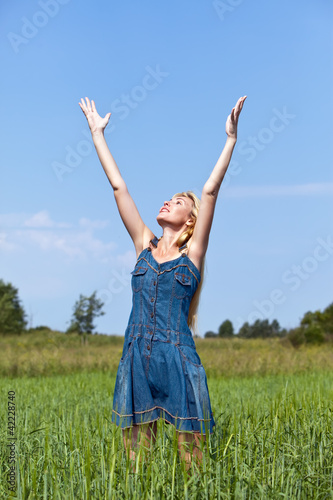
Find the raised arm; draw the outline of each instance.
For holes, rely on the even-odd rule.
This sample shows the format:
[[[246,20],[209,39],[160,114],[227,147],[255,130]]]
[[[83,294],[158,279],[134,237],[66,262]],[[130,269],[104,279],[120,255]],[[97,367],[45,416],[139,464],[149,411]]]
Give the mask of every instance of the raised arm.
[[[244,103],[246,96],[239,99],[227,119],[226,128],[227,140],[222,152],[210,176],[204,186],[202,193],[199,213],[193,233],[188,254],[191,259],[196,265],[200,269],[204,257],[208,246],[209,235],[213,219],[216,202],[219,190],[224,177],[230,162],[237,138],[237,131],[238,119]]]
[[[104,135],[104,130],[110,119],[111,113],[109,113],[103,118],[97,113],[94,101],[90,101],[87,97],[85,102],[83,98],[79,104],[82,110],[87,119],[97,153],[103,168],[113,189],[115,198],[120,215],[125,226],[133,241],[138,256],[143,249],[154,236],[152,232],[144,223],[122,177],[118,167],[107,145]]]

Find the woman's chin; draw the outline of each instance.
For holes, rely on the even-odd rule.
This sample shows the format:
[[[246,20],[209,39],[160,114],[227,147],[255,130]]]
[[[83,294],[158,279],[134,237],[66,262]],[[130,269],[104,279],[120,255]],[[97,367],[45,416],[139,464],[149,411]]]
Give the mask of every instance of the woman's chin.
[[[164,221],[163,219],[163,215],[161,218],[161,214],[158,214],[157,218],[156,216],[156,220],[160,226],[162,226]]]

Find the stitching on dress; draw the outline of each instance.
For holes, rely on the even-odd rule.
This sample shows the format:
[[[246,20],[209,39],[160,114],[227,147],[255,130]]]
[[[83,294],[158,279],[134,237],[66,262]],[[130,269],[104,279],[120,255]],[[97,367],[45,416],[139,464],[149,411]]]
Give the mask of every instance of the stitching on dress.
[[[123,415],[117,412],[116,410],[112,409],[112,412],[119,416],[120,417],[133,417],[133,414],[125,415]]]
[[[163,332],[167,334],[170,332],[172,334],[178,334],[187,336],[193,338],[192,334],[190,332],[190,334],[186,332],[178,332],[177,330],[165,328],[166,329],[156,327],[155,330],[163,333]],[[151,325],[142,323],[131,323],[127,326],[137,326],[144,327],[148,329],[150,329]]]
[[[127,415],[123,415],[117,412],[116,410],[112,409],[112,412],[119,416],[120,417],[133,417],[135,413],[136,414],[141,414],[146,413],[159,409],[163,410],[165,413],[169,414],[172,418],[180,420],[191,420],[204,421],[208,422],[213,419],[212,418],[206,419],[201,419],[197,417],[177,417],[173,415],[162,407],[158,406],[153,407],[147,410],[136,412],[135,411],[131,414]],[[157,420],[161,417],[157,417],[159,418],[152,420]]]
[[[131,428],[135,425],[144,425],[152,423],[163,417],[158,417],[157,418],[141,424],[132,424],[128,426],[122,427],[122,430]],[[206,433],[201,431],[182,431],[184,432],[193,434],[197,434],[206,436]],[[172,422],[171,422],[164,417],[163,418],[163,420],[169,424],[173,425],[175,428],[177,432],[183,432],[179,429],[177,429],[176,425]],[[216,425],[214,422],[213,427],[213,429]]]
[[[128,350],[124,357],[122,357],[120,361],[123,362],[124,362],[126,358],[127,358],[133,348],[133,340],[132,340],[129,345],[128,348]],[[134,338],[132,337],[131,337],[132,339]]]
[[[144,355],[147,361],[146,363],[147,363],[145,370],[145,373],[147,379],[148,377],[149,367],[150,359],[150,355],[146,356],[147,355]]]
[[[158,274],[158,270],[157,270],[148,262],[146,258],[143,257],[139,260],[144,260],[150,268]]]
[[[167,330],[170,331],[171,331],[171,325],[172,307],[173,295],[172,293],[170,294],[169,305],[168,317],[167,326]]]
[[[187,264],[182,264],[178,265],[166,270],[160,271],[160,275],[166,272],[170,272],[179,267],[187,267],[187,268],[194,277],[198,283],[199,285],[199,281],[198,279],[194,273],[189,267]]]
[[[140,260],[144,260],[150,268],[160,275],[164,274],[165,272],[169,272],[174,270],[175,268],[182,267],[187,267],[187,268],[189,271],[194,277],[198,283],[198,285],[200,281],[199,280],[195,274],[190,268],[188,265],[189,264],[181,264],[171,267],[173,268],[163,270],[161,271],[156,270],[148,261],[145,257],[141,257],[137,262],[136,265],[139,261]]]
[[[211,418],[207,419],[201,419],[197,417],[177,417],[173,415],[162,407],[158,406],[153,407],[153,408],[142,411],[138,411],[138,412],[135,411],[132,413],[137,414],[141,414],[153,411],[156,409],[160,409],[164,411],[165,413],[169,414],[172,418],[180,420],[192,420],[203,421],[207,421],[207,422],[211,420]]]
[[[183,352],[181,350],[177,344],[174,344],[176,348],[177,347],[178,350],[185,360],[186,361],[193,365],[193,366],[197,367],[201,367],[203,366],[202,364],[198,364],[193,362],[187,358]],[[191,346],[186,346],[184,347],[189,347],[193,349],[193,347]]]

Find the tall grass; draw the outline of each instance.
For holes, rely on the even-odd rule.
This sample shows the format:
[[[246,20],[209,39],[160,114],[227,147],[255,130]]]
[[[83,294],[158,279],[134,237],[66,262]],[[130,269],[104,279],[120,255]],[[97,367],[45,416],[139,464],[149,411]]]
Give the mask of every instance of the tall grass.
[[[332,450],[333,418],[333,373],[326,372],[248,377],[209,378],[209,385],[216,426],[205,451],[201,469],[187,475],[183,462],[179,460],[173,426],[159,422],[158,437],[151,454],[137,464],[135,473],[123,447],[120,430],[110,423],[113,390],[115,375],[99,372],[43,377],[1,378],[0,435],[1,448],[0,497],[7,498],[6,485],[7,462],[5,449],[6,439],[6,397],[9,390],[16,391],[17,439],[17,498],[22,499],[184,499],[279,499],[333,499],[333,454]]]
[[[26,334],[19,336],[12,336],[0,337],[0,376],[29,376],[66,374],[82,372],[103,371],[107,373],[116,371],[122,351],[123,337],[99,335],[90,336],[88,345],[82,347],[80,337],[76,335],[67,335],[56,332],[45,331],[33,334]],[[329,343],[319,346],[302,346],[296,350],[286,339],[250,339],[203,339],[199,338],[195,340],[197,349],[209,377],[258,375],[273,374],[298,373],[310,371],[329,370],[333,368],[333,345]]]

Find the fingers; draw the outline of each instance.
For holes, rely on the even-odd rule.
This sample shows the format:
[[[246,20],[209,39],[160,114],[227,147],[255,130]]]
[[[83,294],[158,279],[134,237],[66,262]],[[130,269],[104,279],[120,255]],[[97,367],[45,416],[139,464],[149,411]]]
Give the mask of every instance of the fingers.
[[[244,103],[247,97],[248,96],[245,96],[241,98],[240,101],[240,111],[242,110],[243,106]]]
[[[84,101],[81,97],[81,102],[79,102],[79,105],[84,114],[86,115],[87,111],[87,109]]]
[[[245,101],[247,97],[248,96],[243,96],[245,97],[241,97],[238,102],[239,102],[239,104],[240,110],[241,110]]]
[[[92,111],[92,106],[89,99],[86,96],[86,103],[83,98],[81,98],[81,102],[79,102],[79,104],[81,108],[85,113],[89,111]],[[96,108],[95,109],[96,111]]]
[[[84,98],[86,99],[87,107],[88,111],[92,111],[92,109],[90,101],[88,98],[89,97]]]
[[[80,103],[79,101],[79,106],[80,106],[82,110],[85,115],[87,114],[89,110],[86,103],[82,97]]]
[[[244,96],[244,97],[239,98],[237,102],[235,107],[238,108],[238,107],[242,107],[244,102],[247,97],[248,96]]]
[[[95,104],[93,100],[90,102],[89,98],[87,97],[86,96],[85,101],[82,97],[81,100],[79,103],[79,107],[80,106],[82,110],[85,115],[89,112],[93,112],[92,111],[96,112],[96,108]]]
[[[243,105],[247,96],[242,96],[244,97],[239,98],[237,102],[235,107],[232,109],[235,110],[235,115],[237,119],[243,107]]]

